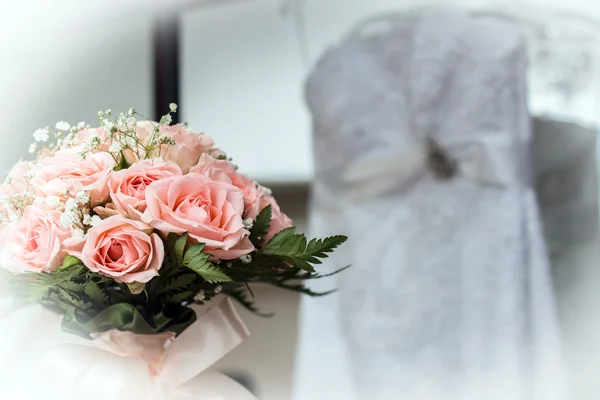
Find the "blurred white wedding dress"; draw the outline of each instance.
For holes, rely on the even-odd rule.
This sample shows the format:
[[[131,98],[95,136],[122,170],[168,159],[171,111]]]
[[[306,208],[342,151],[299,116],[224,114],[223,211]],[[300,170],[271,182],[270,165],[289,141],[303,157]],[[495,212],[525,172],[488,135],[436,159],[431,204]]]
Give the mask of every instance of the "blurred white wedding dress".
[[[317,299],[303,298],[294,392],[294,400],[378,399],[427,400],[560,400],[565,399],[554,301],[547,256],[531,180],[529,149],[532,134],[526,103],[526,56],[524,39],[509,21],[457,12],[439,12],[381,18],[356,30],[322,57],[307,82],[307,102],[313,115],[316,173],[310,218],[313,236],[343,232],[351,238],[326,267],[332,270],[351,263],[353,267],[331,280],[315,281],[314,290],[341,289],[334,295]]]

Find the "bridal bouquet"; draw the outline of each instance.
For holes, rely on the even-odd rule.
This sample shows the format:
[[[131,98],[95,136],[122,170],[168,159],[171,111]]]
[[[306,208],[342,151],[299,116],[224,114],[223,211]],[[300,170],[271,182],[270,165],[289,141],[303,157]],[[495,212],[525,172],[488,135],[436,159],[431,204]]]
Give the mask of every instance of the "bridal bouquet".
[[[228,300],[233,299],[255,312],[259,312],[252,300],[251,283],[263,283],[312,295],[322,295],[304,287],[302,280],[321,278],[313,267],[347,239],[343,235],[307,241],[304,235],[297,233],[291,221],[280,209],[270,190],[244,175],[210,137],[190,131],[185,124],[171,125],[171,115],[178,107],[172,103],[170,112],[154,123],[133,110],[113,116],[110,110],[99,113],[99,129],[79,122],[75,127],[60,121],[53,130],[47,128],[36,130],[30,152],[37,154],[34,162],[22,161],[15,165],[0,190],[0,265],[7,273],[11,292],[24,303],[36,303],[61,315],[63,330],[89,340],[107,354],[142,358],[153,379],[185,375],[188,379],[173,384],[165,378],[165,387],[182,386],[240,342],[247,333]],[[215,297],[224,298],[207,305],[205,314],[196,311]]]

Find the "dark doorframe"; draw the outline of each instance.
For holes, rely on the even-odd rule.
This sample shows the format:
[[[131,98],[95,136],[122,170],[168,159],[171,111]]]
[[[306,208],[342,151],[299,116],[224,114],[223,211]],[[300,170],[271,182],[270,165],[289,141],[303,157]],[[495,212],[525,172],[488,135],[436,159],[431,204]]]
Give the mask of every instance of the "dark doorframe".
[[[153,119],[158,121],[160,117],[168,112],[170,103],[176,103],[180,107],[177,113],[172,114],[173,124],[180,123],[179,116],[181,111],[180,96],[180,57],[179,53],[180,49],[180,15],[176,12],[172,12],[168,14],[159,16],[155,23],[153,35],[153,76],[154,94]]]

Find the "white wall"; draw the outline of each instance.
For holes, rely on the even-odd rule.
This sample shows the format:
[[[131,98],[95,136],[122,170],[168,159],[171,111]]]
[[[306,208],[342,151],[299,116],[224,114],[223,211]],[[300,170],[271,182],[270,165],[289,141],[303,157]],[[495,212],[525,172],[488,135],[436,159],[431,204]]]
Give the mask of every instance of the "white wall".
[[[238,163],[256,178],[269,181],[309,181],[312,177],[312,147],[310,117],[304,104],[303,90],[304,80],[309,68],[327,48],[333,45],[364,17],[417,6],[440,4],[483,6],[494,4],[536,18],[540,16],[534,11],[527,11],[527,5],[600,16],[600,5],[594,1],[579,0],[449,1],[407,0],[290,0],[292,11],[295,3],[302,11],[304,33],[296,31],[293,15],[281,13],[283,0],[238,0],[226,2],[224,5],[190,11],[184,19],[182,77],[184,85],[182,93],[184,119],[215,137]],[[590,97],[597,99],[597,90],[591,90],[577,105],[571,106],[567,117],[576,116],[587,122],[597,120],[598,106],[590,101]],[[531,107],[536,111],[564,111],[561,99],[550,95],[546,98],[537,97]],[[304,40],[308,50],[308,63],[304,63],[299,50],[299,39]],[[257,153],[263,156],[257,160]]]

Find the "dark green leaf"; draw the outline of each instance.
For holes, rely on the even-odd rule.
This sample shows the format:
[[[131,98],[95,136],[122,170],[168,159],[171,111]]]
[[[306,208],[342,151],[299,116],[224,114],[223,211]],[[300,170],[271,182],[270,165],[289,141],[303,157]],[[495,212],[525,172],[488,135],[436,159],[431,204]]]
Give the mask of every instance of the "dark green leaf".
[[[186,266],[195,272],[199,275],[205,280],[210,283],[216,283],[229,282],[233,280],[219,268],[207,260],[199,264],[186,264]]]
[[[188,234],[184,233],[175,241],[174,248],[174,256],[175,266],[179,266],[182,264],[184,257],[185,246],[186,246],[188,238]]]
[[[186,291],[184,292],[183,292],[172,294],[165,296],[164,301],[166,303],[175,303],[179,304],[185,301],[190,301],[192,300],[194,296],[194,292]]]
[[[241,305],[249,311],[260,316],[265,317],[271,317],[275,314],[271,313],[263,313],[258,309],[253,301],[248,298],[248,294],[246,291],[245,287],[239,287],[231,290],[226,290],[225,293],[226,294],[235,300]]]
[[[258,215],[253,225],[251,230],[250,239],[253,244],[258,247],[264,239],[269,229],[271,221],[272,215],[272,209],[271,205],[267,205]]]
[[[100,287],[97,283],[91,281],[84,285],[84,293],[89,297],[92,302],[97,303],[108,303],[108,297],[104,291]]]

